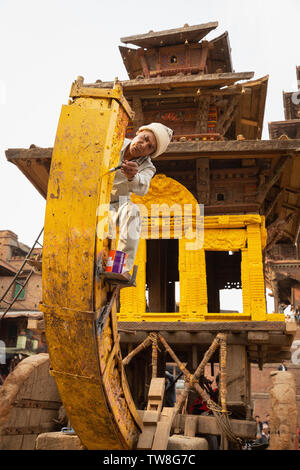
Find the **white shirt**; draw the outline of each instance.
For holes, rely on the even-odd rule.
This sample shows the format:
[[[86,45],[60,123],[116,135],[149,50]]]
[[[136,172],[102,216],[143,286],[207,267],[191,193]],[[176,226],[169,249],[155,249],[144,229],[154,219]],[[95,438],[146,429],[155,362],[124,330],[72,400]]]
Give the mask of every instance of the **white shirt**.
[[[149,156],[144,156],[146,157],[141,157],[136,160],[138,167],[138,173],[129,181],[126,177],[121,171],[122,170],[117,170],[115,176],[112,190],[111,195],[111,203],[115,203],[119,201],[119,196],[126,197],[130,201],[130,196],[132,192],[135,194],[142,196],[146,194],[148,191],[151,180],[155,173],[157,168],[153,165]],[[131,142],[131,140],[125,138],[120,154],[119,164],[122,163],[125,152],[126,149]]]

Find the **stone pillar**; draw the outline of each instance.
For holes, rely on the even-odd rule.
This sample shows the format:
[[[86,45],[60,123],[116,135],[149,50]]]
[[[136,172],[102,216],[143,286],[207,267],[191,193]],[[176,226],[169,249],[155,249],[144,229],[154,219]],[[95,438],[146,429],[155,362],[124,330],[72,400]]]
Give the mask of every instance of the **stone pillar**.
[[[294,375],[287,371],[274,371],[270,373],[272,381],[270,393],[271,406],[270,417],[270,441],[269,450],[296,450],[297,430],[297,418],[296,395],[296,387]]]

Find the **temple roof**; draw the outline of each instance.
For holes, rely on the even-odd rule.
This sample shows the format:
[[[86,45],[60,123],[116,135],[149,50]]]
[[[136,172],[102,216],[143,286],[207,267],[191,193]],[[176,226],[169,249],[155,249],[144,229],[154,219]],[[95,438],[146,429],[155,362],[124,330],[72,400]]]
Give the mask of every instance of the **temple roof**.
[[[253,76],[255,72],[243,72],[241,73],[228,73],[202,74],[148,78],[143,78],[132,80],[126,80],[121,82],[126,99],[130,100],[135,97],[150,100],[167,99],[195,97],[209,95],[216,95],[220,98],[230,99],[230,96],[239,95],[239,110],[236,116],[236,135],[241,134],[247,139],[260,139],[262,134],[263,122],[268,81],[268,76],[255,80],[249,81]],[[97,82],[94,84],[87,84],[85,89],[88,94],[88,88],[112,88],[114,82]]]
[[[159,89],[164,87],[168,90],[178,88],[204,87],[213,88],[219,88],[232,85],[240,81],[252,79],[255,73],[251,71],[252,72],[230,73],[196,74],[191,75],[169,76],[150,78],[137,78],[133,80],[125,80],[120,82],[126,94],[131,91],[135,92],[139,90],[152,89]],[[99,80],[92,84],[85,84],[86,87],[111,88],[113,87],[114,81],[106,82]]]
[[[286,135],[288,138],[293,139],[299,138],[300,134],[300,119],[289,119],[291,120],[281,121],[274,121],[269,123],[268,125],[270,138],[272,139],[276,139],[282,137],[280,136]]]
[[[208,48],[207,63],[207,73],[213,73],[217,72],[229,73],[233,72],[233,69],[231,55],[231,49],[227,30],[226,32],[215,38],[210,41],[204,41],[200,44]],[[144,72],[140,55],[141,49],[134,49],[129,47],[119,46],[120,51],[124,65],[130,79],[133,79],[144,76]],[[144,50],[145,57],[148,57],[145,60],[153,64],[154,58],[156,54],[156,61],[160,62],[157,55],[159,51],[170,50],[171,43],[167,45],[166,43],[161,44],[159,40],[158,43],[159,49],[153,45],[147,44],[147,49],[143,49],[146,45],[144,44],[142,50]],[[191,48],[200,46],[198,42],[193,43],[190,40],[189,42]],[[176,43],[173,44],[175,51],[181,43],[179,39]],[[172,31],[179,31],[177,30],[169,30]],[[177,36],[174,36],[174,41]]]
[[[183,44],[187,41],[192,43],[197,42],[204,38],[207,34],[218,26],[218,22],[211,22],[203,24],[191,26],[187,25],[181,28],[159,31],[160,32],[149,31],[149,33],[121,38],[121,42],[127,44],[132,44],[141,47],[148,48],[178,44]]]
[[[16,274],[17,270],[16,268],[6,261],[2,259],[0,259],[0,276],[13,276]]]
[[[300,117],[300,101],[299,97],[300,95],[300,90],[299,93],[295,92],[283,92],[283,99],[284,111],[285,119],[288,120],[295,119],[299,119]]]

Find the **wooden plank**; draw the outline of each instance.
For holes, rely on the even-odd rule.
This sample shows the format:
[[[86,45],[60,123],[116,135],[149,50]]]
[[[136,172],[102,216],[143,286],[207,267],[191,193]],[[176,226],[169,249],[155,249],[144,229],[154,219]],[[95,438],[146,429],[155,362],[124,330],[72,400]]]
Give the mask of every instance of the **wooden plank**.
[[[269,334],[266,332],[259,331],[257,332],[249,331],[248,334],[248,342],[252,343],[256,343],[263,344],[261,343],[268,344],[269,342]]]
[[[250,366],[248,361],[246,347],[242,346],[231,345],[227,349],[227,364],[231,364],[227,369],[227,378],[226,382],[227,392],[227,402],[243,402],[246,408],[250,403]]]
[[[150,385],[148,397],[148,399],[162,399],[164,394],[165,386],[165,379],[163,378],[152,378]]]
[[[162,408],[164,396],[165,388],[165,378],[158,378],[154,377],[156,378],[152,378],[150,385],[148,396],[147,410],[150,411],[155,411],[160,412]]]
[[[188,437],[194,437],[196,433],[197,427],[197,416],[188,416],[185,421],[184,426],[184,435]]]
[[[49,360],[47,354],[41,354],[32,356],[22,361],[8,377],[0,391],[8,398],[1,401],[0,414],[2,415],[3,433],[0,440],[0,449],[5,450],[33,450],[35,447],[35,441],[38,434],[45,430],[53,430],[56,425],[55,420],[58,415],[58,407],[61,403],[54,379],[49,373]],[[9,409],[5,404],[12,399]],[[9,386],[13,381],[14,387]],[[18,384],[18,391],[14,388]]]
[[[191,416],[196,419],[197,423],[197,427],[196,434],[204,434],[221,435],[221,430],[214,416],[194,415],[178,415],[174,421],[177,427],[179,432],[183,432],[185,425],[185,421]],[[237,435],[243,439],[248,439],[255,438],[256,434],[256,425],[255,421],[245,420],[241,420],[233,419],[229,418],[231,427],[233,432]]]
[[[142,450],[147,450],[152,448],[152,447],[154,436],[156,429],[156,425],[151,425],[153,426],[148,426],[144,428],[142,433],[140,434],[137,446],[137,449]]]
[[[228,332],[263,331],[285,331],[286,325],[284,321],[218,321],[192,322],[159,322],[161,321],[153,322],[131,322],[119,321],[118,324],[123,331],[127,330],[138,331],[188,331],[193,332],[202,331],[215,332],[224,331]]]
[[[172,423],[173,417],[175,412],[175,408],[168,407],[164,407],[161,413],[160,420],[157,425],[157,429],[156,430],[152,447],[152,450],[163,450],[167,449],[168,441],[170,434]]]
[[[258,126],[258,122],[256,121],[244,118],[241,119],[241,124],[257,127]]]
[[[160,410],[158,411],[144,410],[146,411],[139,411],[140,416],[142,417],[143,423],[143,428],[142,432],[139,436],[137,445],[137,449],[144,450],[152,448],[154,437],[157,427],[158,422],[160,417]]]
[[[144,427],[145,426],[155,424],[157,424],[159,420],[160,416],[160,413],[156,411],[146,410],[145,410],[142,417]]]
[[[292,335],[296,334],[297,328],[297,323],[295,321],[291,320],[292,321],[288,321],[285,323],[286,329],[286,331],[285,329],[287,335]]]

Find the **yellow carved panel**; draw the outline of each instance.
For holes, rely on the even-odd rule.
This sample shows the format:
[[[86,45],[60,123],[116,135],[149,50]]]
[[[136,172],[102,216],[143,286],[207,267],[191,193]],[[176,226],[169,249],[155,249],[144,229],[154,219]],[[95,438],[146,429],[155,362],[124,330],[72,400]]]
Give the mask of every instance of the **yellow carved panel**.
[[[239,250],[245,248],[247,240],[247,235],[246,230],[240,229],[204,229],[204,250],[224,251]]]
[[[126,319],[130,317],[130,321],[140,321],[140,317],[142,313],[146,311],[146,298],[145,294],[146,276],[146,241],[141,239],[139,242],[139,244],[135,260],[135,262],[138,266],[138,271],[136,281],[136,287],[130,287],[121,290],[120,295],[120,309],[119,320]]]
[[[121,293],[121,309],[118,320],[179,321],[213,321],[220,320],[224,321],[241,320],[270,320],[271,316],[266,313],[265,287],[264,283],[262,250],[265,246],[267,235],[264,217],[257,214],[226,214],[202,217],[199,211],[199,206],[194,196],[182,185],[176,181],[159,173],[152,179],[148,193],[143,197],[132,195],[131,200],[140,206],[142,225],[141,238],[136,263],[139,267],[136,288],[124,289]],[[177,238],[179,242],[179,256],[178,263],[180,287],[180,297],[179,312],[167,313],[149,313],[145,311],[145,284],[146,244],[145,240],[151,238]],[[241,268],[241,278],[243,297],[243,313],[207,313],[207,286],[205,256],[205,250],[222,251],[232,251],[241,250],[242,255]],[[190,226],[190,230],[195,231],[196,224],[200,222],[200,232],[205,229],[196,246],[189,237],[189,232],[185,232],[184,219],[186,215]],[[275,313],[271,318],[278,320],[283,320]],[[185,213],[185,207],[190,208]]]

